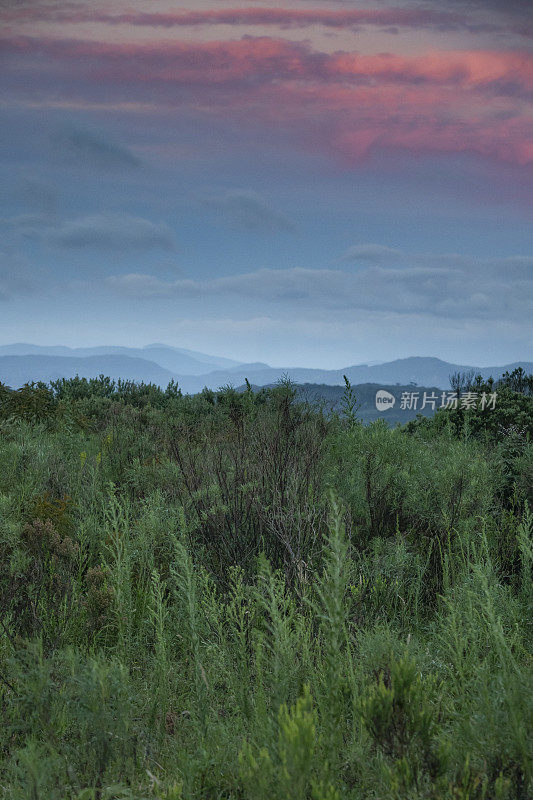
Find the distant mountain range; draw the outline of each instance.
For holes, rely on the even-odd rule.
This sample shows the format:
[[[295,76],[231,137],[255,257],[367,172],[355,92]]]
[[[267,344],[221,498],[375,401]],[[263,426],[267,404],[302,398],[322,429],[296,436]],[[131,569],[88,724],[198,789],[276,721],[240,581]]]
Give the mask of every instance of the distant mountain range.
[[[152,362],[171,372],[187,375],[200,375],[218,369],[230,369],[241,366],[241,362],[179,348],[175,348],[160,344],[154,344],[141,348],[132,348],[120,346],[105,346],[89,348],[70,348],[62,346],[53,346],[45,347],[20,343],[0,347],[0,357],[7,356],[17,357],[31,355],[40,357],[45,356],[57,358],[63,357],[81,359],[117,356],[128,359],[139,359]],[[128,368],[132,366],[128,361],[124,361],[125,372],[116,373],[122,377],[126,377]],[[93,361],[86,366],[92,370],[97,361]],[[62,362],[58,361],[58,369]]]
[[[164,386],[174,379],[185,393],[196,393],[206,387],[215,389],[228,384],[239,386],[247,379],[254,385],[261,386],[274,383],[286,376],[296,383],[336,386],[343,386],[345,374],[352,384],[407,385],[414,383],[422,387],[449,388],[449,375],[457,371],[466,372],[473,370],[486,378],[491,376],[497,379],[505,372],[521,366],[529,373],[533,372],[533,361],[516,362],[500,366],[482,367],[450,363],[434,357],[410,357],[389,362],[355,365],[336,370],[301,368],[276,368],[261,362],[247,363],[156,343],[140,349],[114,346],[88,348],[48,347],[26,344],[0,345],[0,382],[16,388],[30,381],[47,381],[77,376],[94,377],[103,374],[112,377],[155,383]]]

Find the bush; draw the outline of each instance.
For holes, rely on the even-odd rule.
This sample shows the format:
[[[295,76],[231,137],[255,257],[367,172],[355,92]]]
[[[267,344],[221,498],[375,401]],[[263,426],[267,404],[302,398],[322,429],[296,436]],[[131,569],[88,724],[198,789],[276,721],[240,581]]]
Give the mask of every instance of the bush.
[[[328,417],[298,401],[289,383],[256,392],[227,389],[183,398],[175,385],[166,391],[106,379],[59,381],[49,387],[27,386],[18,394],[0,385],[0,780],[0,797],[69,800],[125,798],[171,800],[288,800],[525,800],[533,795],[531,678],[533,526],[527,499],[531,497],[531,447],[527,434],[509,428],[533,403],[526,380],[515,374],[502,389],[503,432],[488,419],[438,413],[433,420],[391,430],[381,423],[362,427],[348,386],[344,417]]]

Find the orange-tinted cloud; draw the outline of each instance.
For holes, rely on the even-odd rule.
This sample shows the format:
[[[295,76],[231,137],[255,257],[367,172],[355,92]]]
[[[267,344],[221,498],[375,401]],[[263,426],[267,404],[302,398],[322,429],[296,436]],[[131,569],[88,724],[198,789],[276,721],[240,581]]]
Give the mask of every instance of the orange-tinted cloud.
[[[34,91],[46,98],[49,79],[48,95],[57,98],[58,93],[84,100],[98,86],[99,96],[109,102],[150,100],[165,106],[218,115],[266,130],[268,125],[311,146],[329,149],[353,160],[380,150],[426,153],[471,153],[524,165],[533,162],[533,124],[529,102],[533,96],[533,61],[526,52],[494,51],[442,51],[411,58],[390,54],[363,55],[346,52],[327,54],[283,38],[249,37],[234,41],[118,44],[25,38],[4,39],[3,48],[23,70],[34,69]],[[39,59],[50,62],[65,76],[62,82],[39,67]]]

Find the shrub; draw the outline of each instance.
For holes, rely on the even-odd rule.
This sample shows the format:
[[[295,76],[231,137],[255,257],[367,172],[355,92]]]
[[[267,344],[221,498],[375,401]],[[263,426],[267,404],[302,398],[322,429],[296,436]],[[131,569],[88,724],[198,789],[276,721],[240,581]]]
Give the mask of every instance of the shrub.
[[[533,796],[531,675],[532,549],[530,442],[520,431],[492,429],[490,419],[456,418],[449,411],[403,429],[358,423],[355,400],[347,385],[343,417],[330,416],[299,402],[289,384],[258,391],[225,389],[187,398],[173,386],[167,390],[104,379],[60,381],[50,387],[27,387],[19,395],[0,385],[0,797],[45,800],[146,800],[246,800],[524,800]],[[509,424],[516,410],[530,414],[532,398],[522,375],[507,380]]]

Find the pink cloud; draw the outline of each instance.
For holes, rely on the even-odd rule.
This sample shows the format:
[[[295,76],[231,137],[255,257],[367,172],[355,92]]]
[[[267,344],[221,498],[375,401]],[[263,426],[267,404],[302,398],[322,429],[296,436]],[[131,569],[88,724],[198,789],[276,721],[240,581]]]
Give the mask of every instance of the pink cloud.
[[[308,45],[280,38],[262,37],[244,37],[239,40],[200,42],[179,41],[148,44],[113,44],[105,42],[14,37],[2,40],[4,50],[41,54],[98,70],[112,67],[114,74],[134,83],[141,81],[179,83],[231,83],[235,81],[266,83],[273,81],[300,79],[307,81],[366,83],[374,82],[413,85],[428,84],[475,90],[487,90],[504,95],[521,94],[529,99],[533,94],[533,58],[526,51],[441,51],[422,56],[408,57],[387,53],[362,56],[355,52],[324,53],[312,50]]]
[[[364,56],[348,53],[335,54],[328,62],[328,68],[337,79],[363,77],[412,83],[421,82],[459,86],[466,88],[491,88],[496,91],[501,86],[503,93],[508,93],[510,85],[532,97],[533,93],[533,59],[529,53],[504,51],[446,51],[418,57],[408,58],[391,54]]]
[[[492,23],[482,23],[464,14],[430,9],[391,8],[379,9],[307,9],[261,8],[214,9],[200,11],[188,10],[166,13],[128,11],[114,14],[95,9],[89,5],[75,6],[71,4],[55,5],[41,5],[37,3],[31,7],[20,7],[3,12],[4,19],[9,22],[47,22],[70,23],[96,22],[112,25],[124,24],[137,26],[170,28],[208,25],[253,26],[275,25],[284,28],[301,28],[316,25],[337,29],[348,29],[361,25],[389,27],[429,28],[439,30],[465,30],[473,32],[500,30]]]
[[[362,55],[344,52],[329,54],[281,38],[247,37],[234,41],[128,44],[24,38],[4,39],[3,47],[26,72],[33,67],[36,91],[45,96],[55,97],[63,92],[80,99],[98,89],[99,97],[114,102],[149,100],[167,107],[205,113],[259,128],[264,136],[268,126],[307,146],[329,150],[353,161],[382,150],[422,153],[470,153],[523,165],[533,162],[533,127],[528,102],[533,95],[533,62],[527,53],[504,51],[443,51],[412,58],[390,54]],[[51,79],[37,61],[53,62],[66,80]]]

